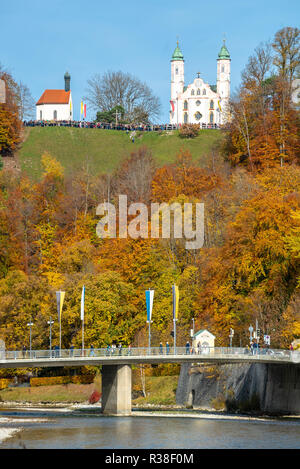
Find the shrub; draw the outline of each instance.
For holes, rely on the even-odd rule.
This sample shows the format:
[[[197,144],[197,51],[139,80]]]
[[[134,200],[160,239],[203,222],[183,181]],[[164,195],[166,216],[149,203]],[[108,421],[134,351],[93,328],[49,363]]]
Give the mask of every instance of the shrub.
[[[95,390],[91,395],[89,399],[89,403],[91,404],[95,404],[96,403],[100,400],[101,396],[101,392],[100,394],[99,392]]]
[[[2,378],[1,380],[0,378],[0,390],[7,388],[10,383],[11,383],[11,379],[6,379]]]
[[[199,132],[200,128],[199,124],[183,124],[181,128],[179,130],[179,136],[182,138],[193,138],[197,137]]]
[[[59,385],[72,383],[77,384],[89,384],[93,383],[94,379],[94,375],[79,375],[75,376],[69,376],[49,377],[45,377],[31,378],[30,381],[30,386],[35,387],[40,386]]]

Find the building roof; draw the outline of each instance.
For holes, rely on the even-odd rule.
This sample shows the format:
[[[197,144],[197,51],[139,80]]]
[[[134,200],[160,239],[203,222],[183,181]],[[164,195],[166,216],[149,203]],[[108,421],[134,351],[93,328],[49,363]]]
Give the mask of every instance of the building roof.
[[[224,41],[220,51],[218,55],[218,59],[230,59],[230,55],[228,50],[225,44],[225,41]]]
[[[68,104],[70,100],[70,91],[60,90],[49,90],[49,89],[44,91],[44,92],[36,104],[36,105],[45,104]]]
[[[178,40],[177,43],[177,47],[176,47],[172,56],[172,61],[174,60],[179,61],[183,61],[183,55],[179,47]]]
[[[213,334],[206,329],[201,329],[203,330],[199,330],[196,334],[195,332],[194,337],[195,337],[205,332],[206,333],[207,333],[212,336],[215,337]]]

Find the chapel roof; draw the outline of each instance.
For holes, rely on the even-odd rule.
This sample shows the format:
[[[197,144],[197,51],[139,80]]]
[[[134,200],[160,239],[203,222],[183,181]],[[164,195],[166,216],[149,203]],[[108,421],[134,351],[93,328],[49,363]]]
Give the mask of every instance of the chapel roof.
[[[43,93],[40,98],[37,102],[36,105],[45,104],[68,104],[70,99],[70,91],[60,90],[52,90],[46,89]]]
[[[200,330],[196,333],[194,335],[195,338],[196,336],[200,335],[205,332],[206,333],[207,333],[212,336],[215,337],[213,334],[206,329],[202,329]]]

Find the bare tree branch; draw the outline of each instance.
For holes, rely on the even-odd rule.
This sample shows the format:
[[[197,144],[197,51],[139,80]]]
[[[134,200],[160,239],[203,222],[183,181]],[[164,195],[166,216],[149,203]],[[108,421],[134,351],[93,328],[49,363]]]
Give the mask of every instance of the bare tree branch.
[[[121,72],[108,71],[102,75],[96,74],[87,82],[87,94],[84,98],[91,106],[96,111],[109,111],[117,106],[121,106],[125,111],[125,119],[129,122],[150,121],[159,117],[161,105],[159,98],[153,95],[152,91],[147,84],[142,82],[138,79],[130,74]]]

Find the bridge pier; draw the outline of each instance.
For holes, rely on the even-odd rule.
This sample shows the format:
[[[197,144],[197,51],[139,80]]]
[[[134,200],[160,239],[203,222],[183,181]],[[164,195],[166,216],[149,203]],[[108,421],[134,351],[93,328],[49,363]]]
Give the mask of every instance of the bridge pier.
[[[132,370],[131,365],[126,364],[122,365],[102,365],[102,411],[104,414],[117,415],[131,415],[131,402],[132,380]]]

